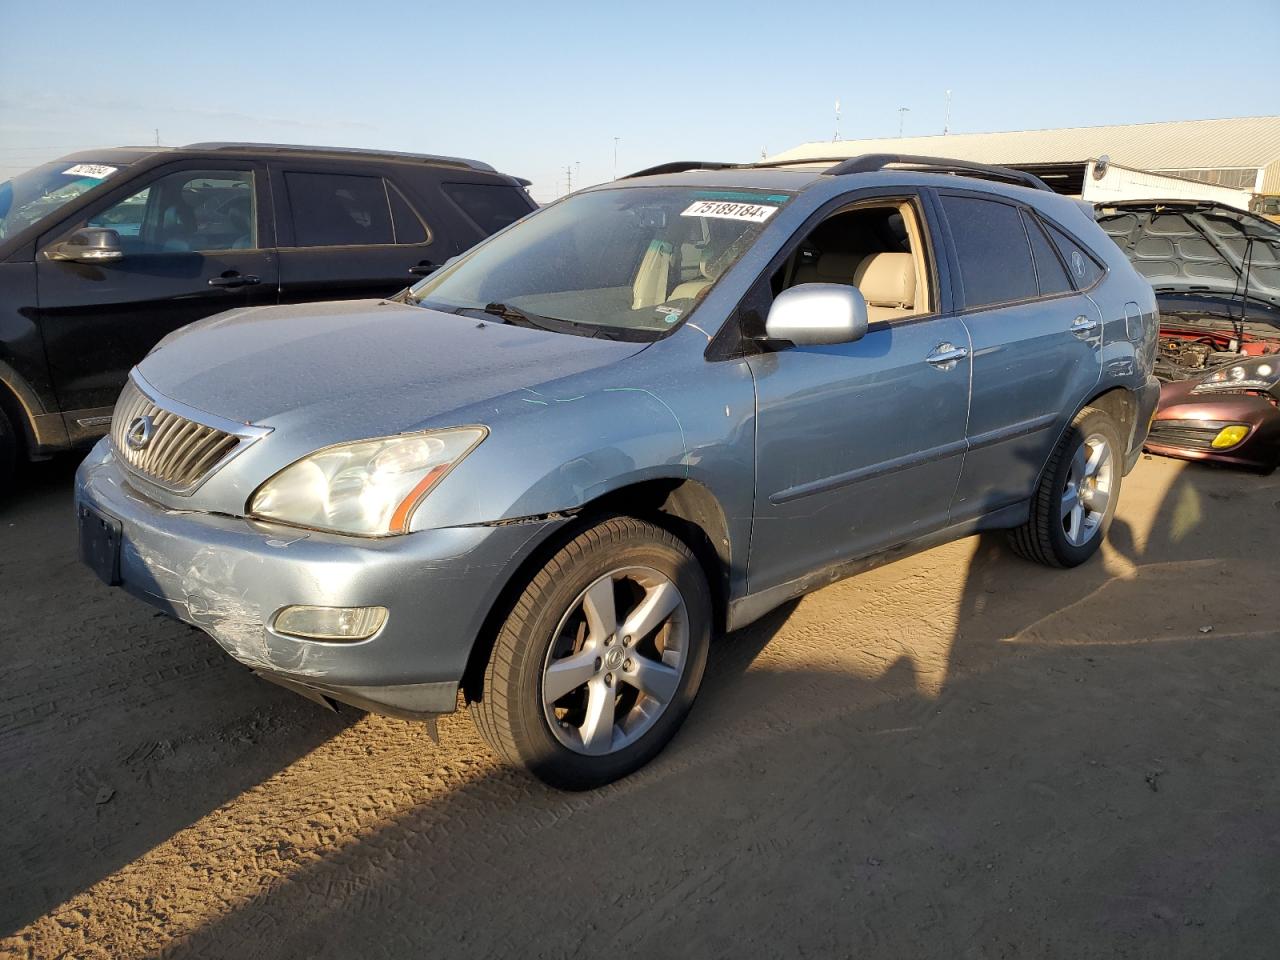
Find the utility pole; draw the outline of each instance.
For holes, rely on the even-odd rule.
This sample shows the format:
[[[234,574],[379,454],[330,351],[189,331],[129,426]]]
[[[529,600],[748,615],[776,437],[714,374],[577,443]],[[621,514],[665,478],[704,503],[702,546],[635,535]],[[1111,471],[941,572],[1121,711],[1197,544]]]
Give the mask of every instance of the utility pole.
[[[835,119],[835,127],[833,141],[838,141],[840,138],[839,130],[841,101],[837,98],[834,103]]]
[[[618,144],[621,138],[614,136],[613,139],[613,160],[612,179],[617,180],[617,162]]]
[[[572,165],[566,165],[566,194],[572,193],[572,184],[573,172]]]
[[[904,122],[905,114],[911,109],[905,106],[898,108],[899,118],[899,138],[903,138]]]
[[[158,128],[155,128],[154,132],[155,134],[155,144],[157,147],[160,145],[160,141]]]
[[[949,88],[946,92],[946,100],[944,126],[943,135],[948,135],[951,111],[952,92]]]

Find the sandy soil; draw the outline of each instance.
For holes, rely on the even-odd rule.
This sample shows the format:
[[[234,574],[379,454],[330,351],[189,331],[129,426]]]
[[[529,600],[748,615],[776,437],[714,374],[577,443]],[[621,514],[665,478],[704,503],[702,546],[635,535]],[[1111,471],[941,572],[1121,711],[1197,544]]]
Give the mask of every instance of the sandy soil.
[[[462,715],[444,720],[440,747],[410,723],[352,713],[335,716],[251,676],[197,633],[98,583],[75,562],[69,462],[41,465],[20,495],[0,504],[0,770],[1,955],[43,957],[787,956],[792,957],[1274,957],[1280,950],[1280,644],[1276,594],[1280,571],[1280,476],[1265,478],[1147,459],[1128,480],[1106,555],[1073,572],[1045,571],[1008,555],[997,537],[956,542],[827,588],[716,644],[700,701],[684,730],[656,764],[617,786],[580,796],[554,792],[496,764]]]

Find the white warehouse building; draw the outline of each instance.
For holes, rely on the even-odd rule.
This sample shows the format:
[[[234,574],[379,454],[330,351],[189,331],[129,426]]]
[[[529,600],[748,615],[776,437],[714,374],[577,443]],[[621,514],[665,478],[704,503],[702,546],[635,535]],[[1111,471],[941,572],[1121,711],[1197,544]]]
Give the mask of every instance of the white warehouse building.
[[[1197,197],[1257,208],[1262,197],[1280,195],[1280,115],[1023,131],[809,142],[773,156],[768,160],[833,159],[876,153],[935,156],[1014,167],[1038,175],[1057,191],[1096,200],[1107,200],[1109,188],[1117,198],[1124,190],[1150,193],[1150,198]],[[1110,187],[1101,182],[1109,174]],[[1143,173],[1164,174],[1154,178]]]

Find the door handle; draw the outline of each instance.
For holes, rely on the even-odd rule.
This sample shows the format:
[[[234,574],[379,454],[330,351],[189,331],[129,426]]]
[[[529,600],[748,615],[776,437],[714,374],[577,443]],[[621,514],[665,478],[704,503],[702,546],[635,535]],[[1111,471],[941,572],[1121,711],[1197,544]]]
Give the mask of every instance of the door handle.
[[[1099,321],[1083,315],[1076,318],[1071,325],[1070,330],[1078,339],[1087,339],[1099,326]]]
[[[423,261],[410,267],[408,271],[410,275],[420,277],[427,276],[439,268],[439,265],[427,261]]]
[[[208,284],[213,287],[227,289],[253,285],[260,283],[260,277],[249,275],[234,274],[229,276],[225,275],[209,279]]]
[[[938,345],[931,354],[925,358],[926,362],[940,369],[949,370],[956,366],[958,361],[968,356],[968,348],[958,347],[947,341]]]

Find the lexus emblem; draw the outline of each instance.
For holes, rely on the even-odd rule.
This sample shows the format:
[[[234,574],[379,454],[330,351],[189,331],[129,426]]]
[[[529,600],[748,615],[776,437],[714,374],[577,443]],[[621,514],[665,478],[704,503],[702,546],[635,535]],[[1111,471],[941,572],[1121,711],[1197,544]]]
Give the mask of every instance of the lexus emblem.
[[[151,441],[154,431],[154,423],[151,417],[146,415],[135,418],[130,424],[125,435],[126,444],[131,450],[140,451],[146,448]]]

